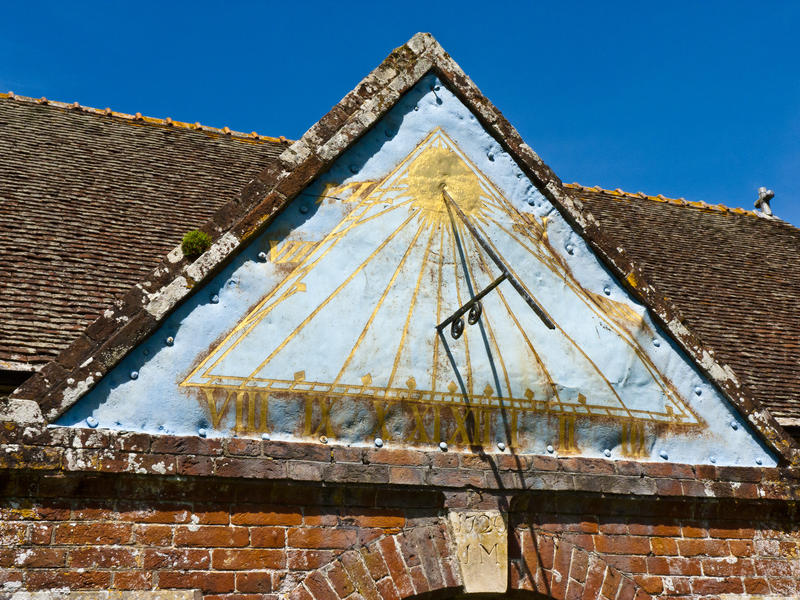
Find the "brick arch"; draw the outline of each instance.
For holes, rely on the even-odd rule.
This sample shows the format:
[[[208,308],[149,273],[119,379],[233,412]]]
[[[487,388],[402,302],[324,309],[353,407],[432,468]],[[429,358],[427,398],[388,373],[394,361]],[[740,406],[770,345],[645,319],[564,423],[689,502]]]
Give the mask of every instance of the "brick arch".
[[[359,548],[347,550],[331,562],[307,574],[287,596],[288,600],[404,600],[433,593],[437,597],[461,595],[463,591],[459,570],[454,558],[447,528],[443,523],[416,527],[383,537]],[[609,565],[599,556],[553,534],[528,529],[519,531],[510,541],[509,590],[513,596],[530,593],[560,600],[599,599],[616,600],[651,600],[651,596],[632,579]]]

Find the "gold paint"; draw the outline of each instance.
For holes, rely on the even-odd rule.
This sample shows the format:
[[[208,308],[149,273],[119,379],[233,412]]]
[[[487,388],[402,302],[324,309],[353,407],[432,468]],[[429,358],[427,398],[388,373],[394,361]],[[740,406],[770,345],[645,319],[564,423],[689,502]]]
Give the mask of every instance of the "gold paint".
[[[446,187],[458,200],[460,208],[468,215],[474,215],[482,209],[482,190],[478,177],[461,158],[448,147],[429,145],[410,164],[404,181],[407,185],[407,193],[414,199],[413,206],[421,211],[422,222],[428,225],[437,225],[447,219],[449,212],[442,196],[442,190]]]
[[[579,450],[575,441],[575,416],[567,414],[559,414],[558,445],[559,451],[563,453],[573,453]]]
[[[622,453],[627,456],[634,457],[641,457],[646,456],[645,445],[644,423],[633,421],[626,421],[622,423]]]
[[[386,425],[386,413],[388,409],[395,402],[389,402],[379,401],[375,400],[373,404],[375,410],[377,421],[375,429],[373,431],[373,437],[381,437],[384,441],[388,441],[392,439],[392,436]]]
[[[227,411],[228,406],[231,396],[235,392],[231,391],[228,391],[222,405],[218,410],[214,397],[215,388],[201,388],[206,397],[207,403],[211,416],[212,424],[213,428],[218,429],[221,422],[221,420]]]
[[[410,435],[405,441],[408,441],[420,443],[429,443],[431,440],[427,433],[424,423],[424,418],[430,409],[430,405],[421,405],[417,403],[411,403],[410,405],[415,424],[415,428]],[[420,406],[424,406],[424,410],[420,413]]]
[[[328,438],[334,438],[334,431],[330,419],[330,415],[331,409],[336,402],[336,399],[327,399],[323,398],[319,399],[318,405],[320,410],[320,418],[315,428],[313,424],[313,411],[314,405],[313,403],[314,397],[308,396],[305,403],[305,412],[304,437],[316,437],[324,428],[325,434]]]

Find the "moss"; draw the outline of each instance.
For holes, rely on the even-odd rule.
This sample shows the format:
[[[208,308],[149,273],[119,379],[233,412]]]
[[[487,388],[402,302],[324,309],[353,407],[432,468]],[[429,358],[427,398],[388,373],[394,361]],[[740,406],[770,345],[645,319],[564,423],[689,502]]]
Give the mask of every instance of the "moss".
[[[186,233],[183,238],[181,245],[181,248],[185,256],[191,259],[195,259],[208,249],[211,245],[211,237],[206,233],[198,230],[194,230]]]

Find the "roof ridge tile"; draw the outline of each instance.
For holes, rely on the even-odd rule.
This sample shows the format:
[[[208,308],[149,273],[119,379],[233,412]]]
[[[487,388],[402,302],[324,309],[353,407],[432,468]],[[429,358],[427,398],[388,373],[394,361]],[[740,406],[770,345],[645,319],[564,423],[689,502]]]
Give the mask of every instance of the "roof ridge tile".
[[[745,214],[756,217],[763,217],[759,212],[736,207],[731,207],[721,204],[712,205],[702,201],[689,201],[684,198],[672,198],[666,197],[661,194],[655,195],[649,195],[643,192],[628,192],[624,191],[619,188],[612,190],[605,189],[600,186],[586,186],[575,182],[573,183],[565,183],[564,186],[571,189],[603,193],[620,198],[626,197],[629,199],[640,198],[652,201],[706,210],[710,210],[724,213]]]
[[[176,121],[168,117],[162,119],[153,117],[144,116],[139,112],[132,114],[115,111],[108,107],[101,109],[82,105],[77,102],[70,103],[50,100],[44,97],[36,98],[18,95],[11,91],[5,93],[0,92],[0,99],[7,99],[28,104],[44,105],[62,109],[69,109],[102,116],[108,116],[160,126],[174,127],[182,129],[207,131],[213,133],[217,133],[248,141],[258,140],[263,142],[280,143],[288,145],[294,141],[282,136],[277,137],[260,135],[255,132],[248,133],[232,130],[227,127],[219,128],[203,125],[198,122],[191,123]]]

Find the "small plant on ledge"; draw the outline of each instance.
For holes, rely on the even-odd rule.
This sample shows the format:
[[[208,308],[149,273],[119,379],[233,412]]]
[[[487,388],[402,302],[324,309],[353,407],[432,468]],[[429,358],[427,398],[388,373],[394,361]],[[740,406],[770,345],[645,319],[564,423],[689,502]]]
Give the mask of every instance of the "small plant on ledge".
[[[186,233],[182,239],[181,248],[185,256],[190,259],[193,260],[197,258],[211,246],[211,237],[206,233],[199,230],[193,230]]]

